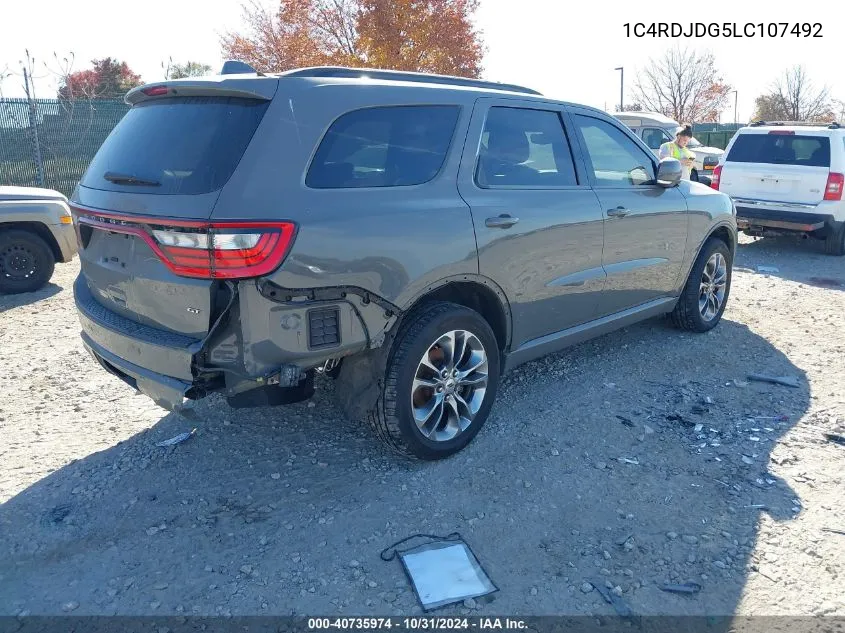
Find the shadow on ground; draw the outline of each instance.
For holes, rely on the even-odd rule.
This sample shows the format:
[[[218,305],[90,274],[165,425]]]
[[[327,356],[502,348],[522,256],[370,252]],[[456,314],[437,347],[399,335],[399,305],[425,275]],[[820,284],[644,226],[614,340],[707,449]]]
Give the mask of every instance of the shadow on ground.
[[[63,289],[62,287],[53,283],[48,283],[36,292],[8,295],[0,293],[0,314],[7,311],[27,305],[34,304],[59,294]]]
[[[757,266],[776,267],[776,271],[760,271],[765,274],[816,287],[845,291],[845,258],[825,254],[823,242],[817,239],[784,236],[776,238],[744,238],[738,250],[737,267],[757,271]]]
[[[313,402],[275,410],[234,411],[215,398],[197,403],[194,421],[170,413],[146,431],[52,473],[0,506],[0,613],[142,614],[406,614],[420,611],[398,561],[381,562],[380,550],[414,533],[461,533],[501,591],[477,603],[477,614],[614,614],[614,610],[587,583],[610,583],[636,615],[730,615],[736,611],[748,574],[765,572],[751,556],[762,515],[788,522],[796,513],[793,490],[768,471],[771,453],[779,439],[810,406],[807,379],[782,353],[741,324],[725,321],[707,336],[677,333],[660,320],[647,322],[531,364],[506,377],[489,423],[466,451],[442,463],[409,463],[380,449],[369,430],[341,418],[331,402],[332,384],[322,384]],[[757,367],[800,377],[800,389],[743,382]],[[155,443],[197,426],[197,435],[177,447],[159,448]],[[661,584],[699,583],[701,592],[690,595],[663,592]],[[444,609],[440,614],[462,613],[461,605]]]

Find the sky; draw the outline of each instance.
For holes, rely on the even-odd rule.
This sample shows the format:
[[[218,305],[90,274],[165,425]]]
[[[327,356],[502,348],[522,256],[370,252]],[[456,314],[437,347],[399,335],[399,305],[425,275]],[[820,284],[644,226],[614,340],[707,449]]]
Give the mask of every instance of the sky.
[[[619,100],[620,72],[613,69],[623,66],[627,102],[638,70],[672,46],[713,52],[722,79],[736,89],[721,120],[732,123],[736,99],[738,121],[747,121],[753,113],[755,98],[766,91],[786,68],[803,63],[816,87],[828,86],[833,97],[845,100],[845,74],[842,69],[841,41],[845,35],[845,22],[836,19],[826,3],[810,0],[799,4],[780,0],[685,2],[638,2],[618,0],[587,2],[560,0],[481,0],[476,20],[485,40],[484,79],[528,85],[550,97],[611,110]],[[27,48],[36,60],[35,89],[38,97],[54,97],[57,83],[44,64],[56,69],[55,52],[61,59],[73,51],[77,70],[87,67],[91,59],[109,56],[125,61],[148,82],[163,79],[162,63],[172,56],[173,62],[198,61],[218,68],[222,63],[218,34],[241,26],[241,0],[149,0],[128,4],[107,0],[41,0],[37,3],[5,2],[0,23],[0,69],[20,74],[20,64]],[[741,31],[745,24],[774,23],[820,23],[822,38],[718,37],[635,37],[626,33],[627,24],[677,23],[687,29],[691,23],[736,23]],[[0,86],[5,97],[24,96],[21,76],[10,76]]]

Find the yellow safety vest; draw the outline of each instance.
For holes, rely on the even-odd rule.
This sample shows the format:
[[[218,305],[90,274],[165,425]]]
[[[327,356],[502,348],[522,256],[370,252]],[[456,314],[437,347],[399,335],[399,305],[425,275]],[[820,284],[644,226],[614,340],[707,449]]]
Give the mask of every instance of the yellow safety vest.
[[[669,142],[665,143],[661,147],[661,154],[664,147],[668,147],[672,157],[681,160],[685,158],[690,158],[694,159],[695,155],[692,151],[687,148],[682,148],[676,144],[673,140]]]

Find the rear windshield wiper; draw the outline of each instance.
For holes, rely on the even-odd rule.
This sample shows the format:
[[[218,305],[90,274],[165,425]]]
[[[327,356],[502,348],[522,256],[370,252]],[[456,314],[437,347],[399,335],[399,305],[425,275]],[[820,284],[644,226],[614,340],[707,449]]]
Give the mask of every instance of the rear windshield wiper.
[[[155,186],[153,187],[161,186],[161,182],[139,178],[131,175],[112,172],[106,172],[103,176],[105,179],[113,183],[118,184],[142,186]]]

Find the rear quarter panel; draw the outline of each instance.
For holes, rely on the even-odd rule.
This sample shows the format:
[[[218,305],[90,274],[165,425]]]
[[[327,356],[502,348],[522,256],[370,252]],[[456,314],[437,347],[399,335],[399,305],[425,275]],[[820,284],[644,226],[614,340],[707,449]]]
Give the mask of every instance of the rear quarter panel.
[[[403,87],[399,89],[377,83],[354,86],[335,84],[330,79],[316,80],[284,79],[253,141],[216,204],[213,219],[287,219],[298,223],[295,243],[283,266],[268,278],[283,288],[295,289],[358,285],[403,309],[428,286],[455,275],[478,274],[475,234],[470,209],[458,194],[456,176],[475,97],[472,93]],[[375,105],[455,105],[461,109],[446,160],[438,175],[430,182],[416,186],[346,189],[311,189],[305,185],[306,171],[318,144],[331,123],[346,112]]]

